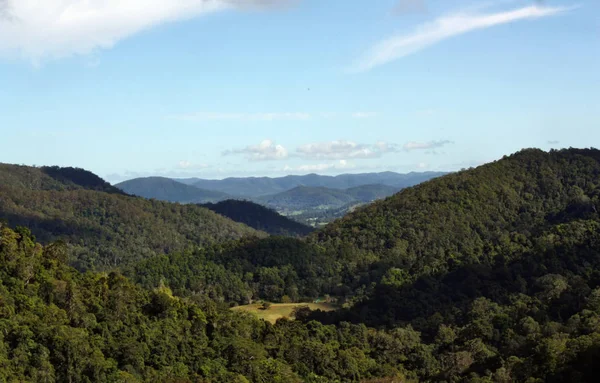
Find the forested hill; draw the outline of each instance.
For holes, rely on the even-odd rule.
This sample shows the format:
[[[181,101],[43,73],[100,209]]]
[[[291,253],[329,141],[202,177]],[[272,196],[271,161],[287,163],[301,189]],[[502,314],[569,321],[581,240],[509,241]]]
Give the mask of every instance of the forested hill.
[[[208,204],[200,205],[237,222],[243,223],[255,229],[266,232],[273,235],[296,236],[303,236],[308,234],[314,230],[310,227],[299,223],[281,215],[275,211],[258,204],[249,201],[231,200],[227,200],[212,204]]]
[[[116,187],[130,194],[142,197],[156,199],[170,202],[193,203],[202,203],[217,202],[228,198],[227,194],[219,191],[200,189],[200,188],[184,184],[168,178],[160,177],[148,177],[146,178],[140,178],[119,183]]]
[[[444,176],[404,190],[393,196],[357,210],[316,233],[313,240],[321,244],[340,244],[376,254],[413,275],[441,272],[456,264],[478,263],[492,260],[504,245],[523,246],[528,236],[541,232],[552,225],[575,218],[596,217],[600,194],[600,151],[593,149],[575,149],[546,152],[535,149],[527,149],[492,163],[476,168]]]
[[[35,167],[7,164],[0,163],[0,185],[8,185],[21,188],[37,190],[70,190],[85,189],[105,192],[115,194],[125,194],[124,192],[108,183],[98,176],[93,173],[80,168],[51,166],[39,167]]]
[[[153,255],[240,238],[244,236],[264,235],[246,226],[232,221],[204,208],[193,205],[180,205],[128,196],[91,173],[79,169],[39,168],[2,164],[0,168],[0,217],[13,226],[20,225],[29,227],[40,241],[45,243],[59,239],[69,242],[73,264],[80,269],[106,269],[135,262]]]

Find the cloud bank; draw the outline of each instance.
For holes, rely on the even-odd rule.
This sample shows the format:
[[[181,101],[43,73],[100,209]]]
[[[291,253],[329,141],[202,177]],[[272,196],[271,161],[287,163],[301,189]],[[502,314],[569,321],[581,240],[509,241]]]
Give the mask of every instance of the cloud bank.
[[[360,144],[351,141],[341,140],[306,144],[301,146],[296,149],[296,154],[303,159],[314,160],[332,160],[355,159],[360,159],[379,158],[384,154],[397,151],[396,146],[385,142],[378,142],[374,145]]]
[[[105,49],[114,46],[118,41],[154,26],[179,20],[189,19],[213,12],[234,9],[276,7],[289,2],[285,0],[42,0],[0,0],[0,55],[20,56],[35,60],[68,56],[75,54],[85,54],[97,49]]]
[[[259,161],[282,160],[288,158],[288,152],[286,148],[277,144],[271,140],[267,139],[262,141],[260,144],[248,146],[242,149],[227,150],[222,153],[225,156],[230,155],[241,154],[251,161]]]
[[[542,18],[560,14],[572,9],[574,7],[551,7],[538,4],[507,11],[484,14],[465,12],[461,12],[443,16],[433,21],[420,26],[411,33],[398,35],[384,40],[373,46],[367,54],[359,60],[352,71],[357,72],[364,72],[415,53],[421,50],[450,38],[470,32],[495,26],[523,20],[529,20]]]

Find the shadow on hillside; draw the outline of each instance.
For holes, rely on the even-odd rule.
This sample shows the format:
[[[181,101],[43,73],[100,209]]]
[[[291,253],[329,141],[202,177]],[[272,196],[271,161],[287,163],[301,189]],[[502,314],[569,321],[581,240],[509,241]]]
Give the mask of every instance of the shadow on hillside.
[[[549,249],[540,253],[533,252],[521,255],[518,259],[507,261],[500,256],[493,265],[474,264],[462,266],[442,275],[424,276],[413,283],[398,287],[379,285],[370,299],[348,308],[331,313],[315,312],[306,320],[316,320],[328,324],[344,321],[364,324],[371,327],[391,327],[410,324],[427,337],[434,337],[438,325],[443,322],[464,323],[468,321],[467,316],[475,300],[485,298],[497,304],[506,305],[514,304],[514,299],[520,294],[525,294],[548,302],[545,297],[550,286],[545,286],[539,283],[539,278],[544,277],[550,279],[564,277],[568,280],[569,287],[551,301],[548,312],[550,318],[545,317],[535,318],[562,321],[583,309],[588,295],[592,289],[600,285],[600,251],[597,244],[599,234],[574,244]]]

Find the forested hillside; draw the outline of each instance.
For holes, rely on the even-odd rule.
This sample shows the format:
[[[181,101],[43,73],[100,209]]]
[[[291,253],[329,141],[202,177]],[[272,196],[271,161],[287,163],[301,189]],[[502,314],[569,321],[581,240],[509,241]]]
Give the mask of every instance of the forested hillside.
[[[25,227],[14,231],[0,224],[0,380],[14,382],[179,382],[243,383],[248,382],[328,382],[355,381],[381,376],[402,377],[402,366],[395,364],[405,353],[400,349],[383,355],[371,354],[370,348],[382,342],[395,342],[393,333],[369,331],[365,326],[345,324],[339,327],[285,320],[273,325],[248,315],[227,310],[201,294],[188,299],[174,296],[166,285],[150,290],[140,288],[118,273],[80,273],[66,265],[66,249],[63,244],[39,245]]]
[[[72,262],[78,269],[109,269],[156,255],[240,238],[247,235],[264,235],[246,226],[232,221],[203,208],[193,205],[180,205],[128,196],[91,173],[79,169],[39,168],[10,165],[0,165],[0,218],[13,226],[19,225],[26,226],[44,243],[60,239],[68,242]]]
[[[537,150],[525,150],[491,164],[449,175],[403,191],[395,196],[362,209],[310,236],[308,241],[257,240],[225,248],[220,245],[208,252],[180,258],[167,267],[146,263],[145,270],[169,270],[164,274],[156,273],[153,284],[162,275],[184,295],[202,292],[203,282],[194,270],[194,259],[199,256],[237,276],[238,296],[228,298],[241,303],[251,298],[263,298],[271,301],[313,299],[326,293],[349,305],[334,313],[324,313],[308,317],[339,326],[346,321],[410,332],[412,340],[403,339],[402,343],[417,345],[401,364],[424,380],[527,381],[532,377],[541,381],[595,381],[590,361],[600,356],[600,310],[597,306],[600,284],[600,151],[571,149],[547,153]],[[197,277],[193,284],[186,275]]]
[[[273,235],[294,236],[302,236],[314,231],[311,227],[302,224],[283,216],[275,211],[250,201],[230,200],[226,200],[212,204],[212,203],[201,205],[202,206],[231,219],[237,222],[243,223],[257,230],[263,231]]]

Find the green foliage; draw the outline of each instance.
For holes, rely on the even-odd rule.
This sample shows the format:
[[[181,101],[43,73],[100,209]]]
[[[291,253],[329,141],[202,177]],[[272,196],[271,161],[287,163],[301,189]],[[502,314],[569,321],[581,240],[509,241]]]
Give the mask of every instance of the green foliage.
[[[224,218],[206,209],[192,205],[179,205],[127,196],[90,173],[79,169],[65,168],[37,168],[0,164],[0,217],[13,226],[27,226],[41,242],[47,243],[60,239],[67,243],[72,263],[79,269],[109,269],[130,264],[155,255],[240,238],[247,235],[264,235],[252,229]]]

